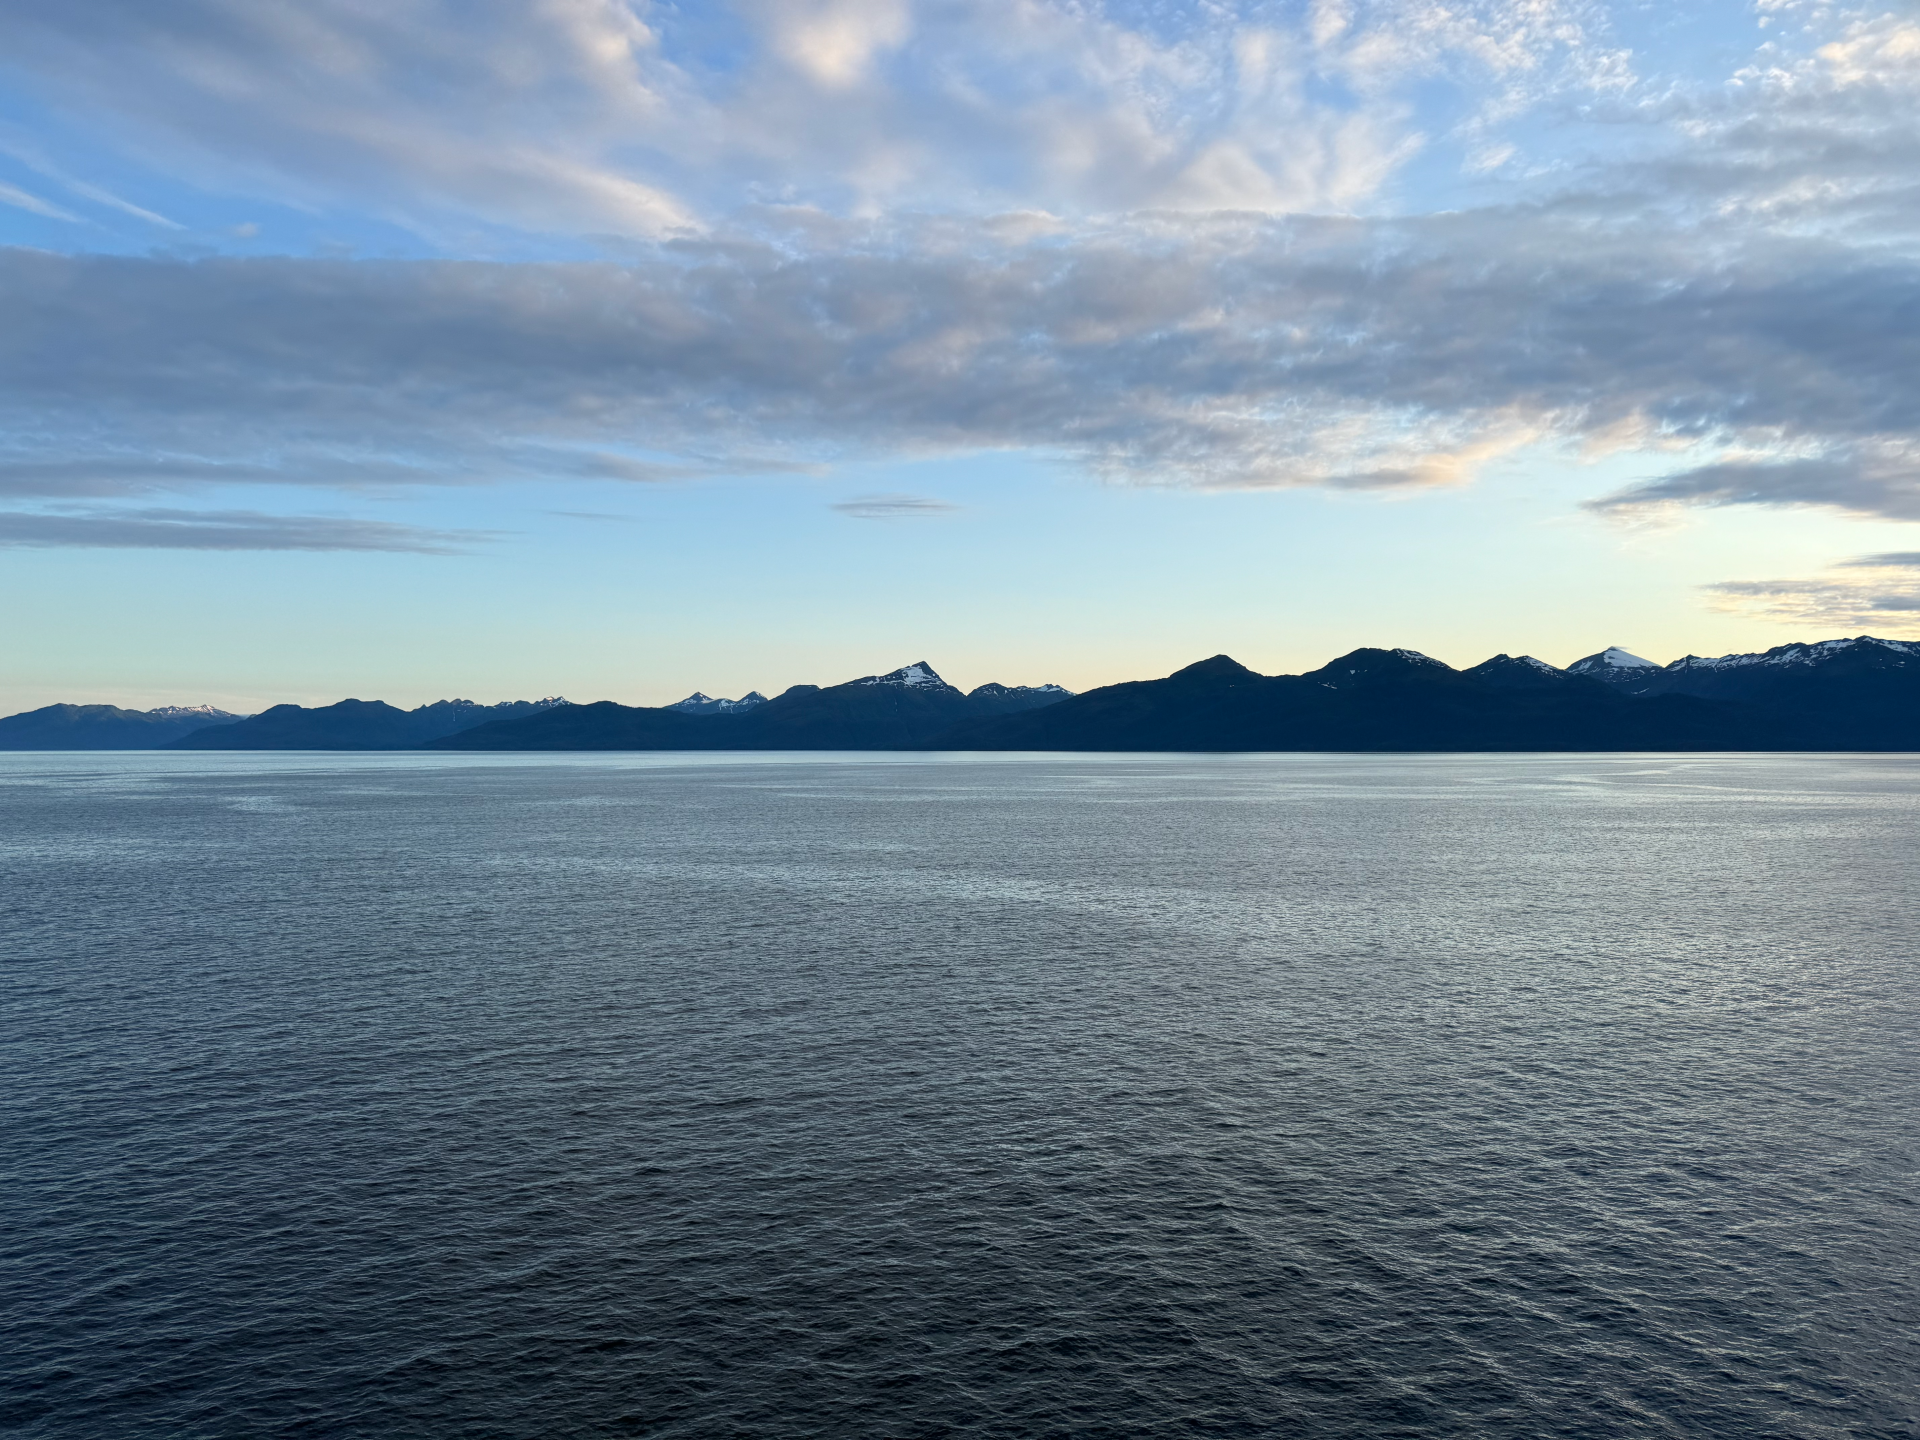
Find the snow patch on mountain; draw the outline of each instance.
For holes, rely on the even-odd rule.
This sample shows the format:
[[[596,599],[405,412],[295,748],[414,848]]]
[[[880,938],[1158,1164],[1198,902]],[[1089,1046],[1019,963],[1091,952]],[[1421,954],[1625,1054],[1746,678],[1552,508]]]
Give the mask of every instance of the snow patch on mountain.
[[[989,682],[968,693],[969,698],[984,696],[992,697],[1016,695],[1044,695],[1066,699],[1075,693],[1059,685],[1050,683],[1036,686],[1008,686],[995,682]]]
[[[1727,671],[1757,666],[1786,667],[1808,666],[1855,651],[1881,651],[1900,657],[1920,656],[1920,642],[1891,640],[1867,636],[1808,642],[1795,642],[1758,653],[1732,654],[1715,657],[1687,656],[1665,667],[1669,671]]]
[[[553,696],[534,701],[505,701],[494,704],[488,704],[465,698],[454,698],[423,704],[410,713],[430,712],[444,708],[461,712],[476,711],[492,711],[517,714],[569,705],[573,703],[563,697]]]
[[[680,701],[661,708],[696,715],[718,715],[746,713],[767,702],[766,697],[756,690],[738,699],[724,699],[706,696],[703,692],[697,691]]]
[[[1568,673],[1606,677],[1608,672],[1631,671],[1654,671],[1661,668],[1657,663],[1631,653],[1619,647],[1608,647],[1602,651],[1575,661],[1566,668]]]
[[[246,717],[206,704],[194,706],[166,706],[156,707],[146,712],[148,715],[170,718],[204,718],[212,720],[221,719],[240,719]]]
[[[848,683],[856,685],[891,685],[912,688],[953,688],[937,674],[927,662],[922,661],[913,663],[883,675],[863,677]]]

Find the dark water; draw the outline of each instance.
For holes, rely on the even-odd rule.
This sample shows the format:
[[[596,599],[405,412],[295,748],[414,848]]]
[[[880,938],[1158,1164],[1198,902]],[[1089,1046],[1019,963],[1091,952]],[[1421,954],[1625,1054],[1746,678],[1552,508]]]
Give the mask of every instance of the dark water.
[[[1920,1433],[1920,967],[1920,761],[1913,757],[989,758],[0,757],[0,1428],[23,1436],[703,1436],[1910,1437]]]

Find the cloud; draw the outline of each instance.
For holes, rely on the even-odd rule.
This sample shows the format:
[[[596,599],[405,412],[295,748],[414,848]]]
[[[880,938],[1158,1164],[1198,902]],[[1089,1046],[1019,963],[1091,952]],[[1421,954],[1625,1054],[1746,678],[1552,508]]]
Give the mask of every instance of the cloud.
[[[1670,504],[1725,506],[1735,505],[1824,506],[1853,513],[1905,520],[1920,519],[1920,458],[1914,457],[1908,435],[1883,446],[1881,455],[1863,455],[1842,441],[1833,454],[1809,458],[1731,460],[1688,469],[1589,502],[1588,508],[1602,513],[1635,511]],[[1803,429],[1795,438],[1804,441],[1819,432]]]
[[[1255,5],[885,0],[658,8],[612,0],[256,0],[15,7],[2,49],[23,87],[201,185],[367,209],[436,235],[478,220],[551,235],[622,237],[617,261],[203,259],[0,252],[0,495],[46,499],[151,495],[242,484],[381,489],[554,478],[657,482],[819,468],[846,457],[1016,448],[1056,455],[1123,483],[1388,489],[1456,485],[1525,445],[1668,454],[1667,471],[1594,504],[1612,514],[1665,505],[1815,505],[1901,519],[1920,515],[1920,331],[1920,28],[1904,16],[1824,10],[1714,84],[1637,81],[1601,7],[1574,0],[1318,0],[1297,15]],[[1474,191],[1472,205],[1422,203],[1411,162],[1445,147],[1523,180]]]
[[[763,8],[764,24],[772,34],[777,53],[827,90],[841,90],[862,80],[877,54],[899,47],[911,31],[911,13],[904,0],[780,0]]]
[[[1665,207],[1723,227],[1738,223],[1812,235],[1852,234],[1911,241],[1920,215],[1920,21],[1893,13],[1822,7],[1815,17],[1835,38],[1801,53],[1772,43],[1721,87],[1675,87],[1666,96],[1644,102],[1630,118],[1656,147],[1636,164],[1634,178],[1644,193],[1657,193]]]
[[[612,153],[658,129],[676,84],[674,69],[658,59],[655,34],[634,9],[618,0],[400,0],[373,8],[346,0],[183,0],[158,8],[131,0],[106,0],[84,19],[59,5],[18,6],[5,18],[6,56],[24,93],[40,94],[64,111],[85,110],[124,146],[165,172],[188,175],[212,189],[268,191],[303,205],[355,203],[415,224],[453,213],[509,221],[542,231],[591,230],[650,236],[686,229],[694,219],[668,188],[614,161]],[[676,125],[697,119],[697,95],[673,92],[670,117]]]
[[[952,512],[956,507],[948,503],[928,498],[902,494],[877,494],[858,497],[831,505],[835,511],[854,518],[873,519],[927,518]]]
[[[749,195],[857,214],[884,207],[1114,211],[1148,207],[1289,210],[1363,204],[1429,143],[1429,123],[1489,123],[1555,95],[1616,92],[1623,56],[1599,37],[1587,0],[1380,0],[1298,16],[1261,2],[1139,6],[1106,0],[744,0],[737,5],[669,6],[622,0],[248,0],[100,0],[91,6],[15,5],[0,24],[0,56],[21,89],[162,170],[212,189],[273,194],[302,205],[372,210],[417,230],[446,234],[472,218],[540,233],[654,237],[710,227]]]
[[[1705,587],[1714,609],[1764,619],[1849,628],[1873,628],[1905,634],[1920,633],[1920,552],[1861,556],[1833,566],[1825,576],[1795,579],[1723,582]]]
[[[310,515],[279,515],[250,511],[194,511],[171,509],[100,509],[54,513],[0,510],[0,548],[113,548],[278,551],[372,551],[456,555],[491,537],[484,532],[428,529],[391,523]]]
[[[78,222],[80,217],[15,186],[0,181],[0,203],[30,212],[48,218],[69,222]]]
[[[1213,486],[1411,486],[1462,483],[1483,463],[1522,444],[1666,447],[1746,456],[1689,465],[1601,504],[1818,504],[1895,517],[1915,514],[1920,342],[1907,318],[1920,306],[1920,265],[1879,248],[1761,234],[1702,251],[1690,228],[1622,227],[1550,205],[1407,220],[1143,216],[1060,232],[943,216],[859,224],[817,217],[665,244],[621,264],[127,258],[0,251],[0,489],[18,496],[132,494],[236,481],[345,487],[480,483],[546,476],[652,480],[829,463],[844,456],[1021,448],[1061,455],[1117,480]]]
[[[48,161],[38,145],[9,133],[11,127],[0,127],[0,155],[9,156],[45,178],[53,181],[74,195],[164,229],[179,230],[183,228],[176,222],[130,202],[100,186],[72,177]],[[61,219],[78,220],[77,216],[48,207],[33,197],[26,197],[34,202],[26,207]],[[21,194],[11,186],[0,185],[0,198]]]

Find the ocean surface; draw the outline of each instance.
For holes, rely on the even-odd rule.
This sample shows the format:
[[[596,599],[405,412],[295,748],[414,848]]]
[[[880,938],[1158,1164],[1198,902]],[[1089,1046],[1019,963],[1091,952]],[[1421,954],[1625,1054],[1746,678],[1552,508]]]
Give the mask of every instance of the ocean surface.
[[[23,1437],[1638,1437],[1916,1437],[1920,1427],[1920,757],[463,756],[202,754],[0,756],[0,1432]]]

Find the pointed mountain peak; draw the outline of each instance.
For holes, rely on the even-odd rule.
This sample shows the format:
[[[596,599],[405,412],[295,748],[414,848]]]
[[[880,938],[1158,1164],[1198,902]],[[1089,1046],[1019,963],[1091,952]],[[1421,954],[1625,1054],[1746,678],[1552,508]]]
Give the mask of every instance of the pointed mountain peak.
[[[1609,647],[1601,651],[1576,661],[1566,667],[1568,673],[1579,675],[1592,675],[1599,678],[1620,677],[1638,672],[1650,672],[1660,668],[1656,663],[1617,647]]]
[[[952,689],[925,660],[906,665],[888,674],[864,677],[848,683],[856,685],[889,685],[920,689]]]
[[[708,696],[701,692],[697,691],[684,699],[661,708],[687,714],[704,715],[738,714],[755,708],[766,701],[766,697],[755,691],[737,700],[722,699]]]

